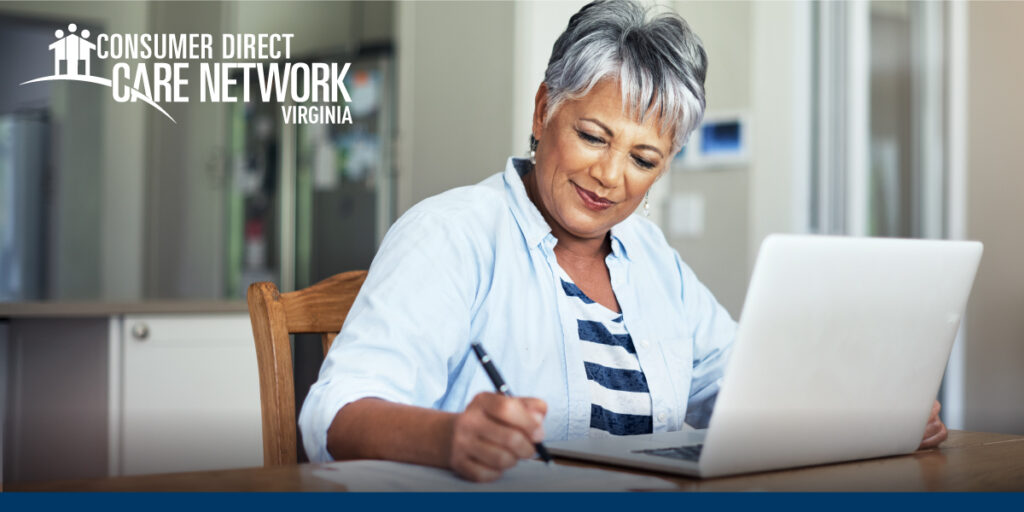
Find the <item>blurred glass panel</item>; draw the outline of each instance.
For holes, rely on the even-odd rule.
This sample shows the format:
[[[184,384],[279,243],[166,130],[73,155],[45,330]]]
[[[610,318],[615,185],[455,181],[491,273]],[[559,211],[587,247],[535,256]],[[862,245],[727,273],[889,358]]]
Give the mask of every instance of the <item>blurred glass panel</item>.
[[[870,69],[870,143],[871,151],[869,181],[868,234],[879,236],[912,236],[913,188],[913,155],[912,132],[913,126],[911,25],[909,4],[899,1],[871,2],[870,15],[870,46],[871,50]]]
[[[944,172],[943,161],[943,69],[942,4],[930,5],[926,2],[888,1],[873,1],[870,5],[870,154],[868,180],[868,235],[896,237],[942,237],[942,213]]]
[[[935,2],[873,1],[869,2],[815,2],[815,116],[811,221],[815,231],[822,233],[895,237],[941,237],[945,235],[946,185],[945,153],[946,81],[944,25],[947,4]]]
[[[41,300],[46,296],[45,264],[46,259],[48,187],[49,171],[49,139],[50,125],[46,111],[13,113],[0,116],[0,301]]]

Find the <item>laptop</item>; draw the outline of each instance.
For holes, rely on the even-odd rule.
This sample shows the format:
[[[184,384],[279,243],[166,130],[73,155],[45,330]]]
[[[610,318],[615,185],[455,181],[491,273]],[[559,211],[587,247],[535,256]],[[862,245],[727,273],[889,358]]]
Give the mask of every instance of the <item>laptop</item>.
[[[753,272],[737,334],[708,429],[583,439],[545,443],[553,455],[700,477],[712,477],[912,453],[919,446],[964,312],[982,252],[981,242],[790,235],[771,235],[764,240]]]

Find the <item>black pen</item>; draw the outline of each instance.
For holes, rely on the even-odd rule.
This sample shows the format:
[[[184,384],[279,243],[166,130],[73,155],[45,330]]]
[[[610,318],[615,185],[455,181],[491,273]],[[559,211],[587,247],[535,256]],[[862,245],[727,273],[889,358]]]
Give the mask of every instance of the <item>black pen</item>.
[[[504,381],[490,357],[479,343],[472,343],[471,346],[473,350],[499,394],[511,397],[513,396],[508,386]],[[552,459],[545,446],[540,441],[534,444],[536,452],[545,463],[550,464]]]

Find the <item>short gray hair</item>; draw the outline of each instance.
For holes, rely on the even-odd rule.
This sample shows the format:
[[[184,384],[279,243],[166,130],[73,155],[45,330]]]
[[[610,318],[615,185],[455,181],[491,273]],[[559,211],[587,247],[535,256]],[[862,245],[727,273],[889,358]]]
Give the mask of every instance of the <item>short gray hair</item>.
[[[602,78],[613,77],[619,79],[624,106],[632,117],[642,123],[648,114],[655,113],[661,117],[663,133],[673,129],[672,154],[681,148],[703,117],[706,104],[704,86],[707,67],[707,57],[701,41],[679,14],[664,12],[647,21],[648,9],[632,0],[597,0],[586,5],[570,18],[567,28],[555,42],[544,79],[548,89],[548,107],[544,122],[548,121],[564,100],[584,97]]]

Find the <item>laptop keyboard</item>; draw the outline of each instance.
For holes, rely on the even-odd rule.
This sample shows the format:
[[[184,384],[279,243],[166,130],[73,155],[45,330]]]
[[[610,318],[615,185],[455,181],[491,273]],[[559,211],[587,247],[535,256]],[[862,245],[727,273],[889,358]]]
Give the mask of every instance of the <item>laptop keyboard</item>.
[[[633,453],[640,453],[681,460],[698,461],[703,448],[703,443],[696,445],[692,445],[654,449],[637,450],[633,450]]]

